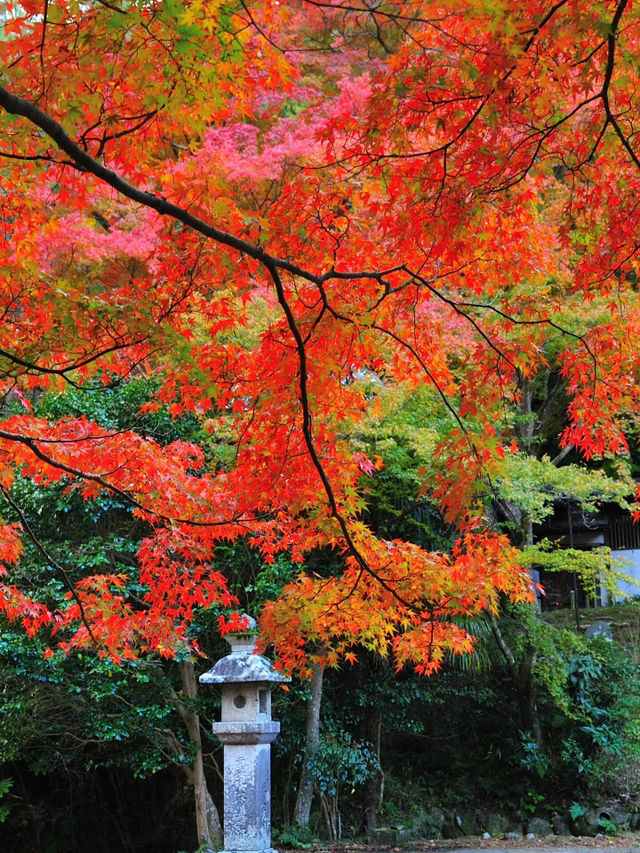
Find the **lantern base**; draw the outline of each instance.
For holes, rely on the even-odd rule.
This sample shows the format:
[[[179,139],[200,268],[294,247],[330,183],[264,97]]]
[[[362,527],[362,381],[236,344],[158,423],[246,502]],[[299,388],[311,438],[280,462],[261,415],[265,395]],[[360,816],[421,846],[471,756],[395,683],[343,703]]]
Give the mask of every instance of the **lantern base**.
[[[224,849],[217,852],[220,853],[280,853],[279,851],[273,848],[268,848],[256,850],[250,850],[234,848],[235,849],[228,849]]]

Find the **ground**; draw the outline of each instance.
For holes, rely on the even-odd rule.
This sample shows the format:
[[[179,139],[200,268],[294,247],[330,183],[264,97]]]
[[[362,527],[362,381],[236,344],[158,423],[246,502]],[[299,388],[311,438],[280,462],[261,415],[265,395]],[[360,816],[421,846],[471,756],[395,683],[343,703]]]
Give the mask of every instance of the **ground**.
[[[401,846],[392,848],[362,844],[329,844],[325,847],[312,848],[305,853],[430,853],[430,851],[456,851],[456,853],[485,849],[494,850],[515,850],[528,851],[562,849],[567,852],[584,849],[600,850],[640,848],[640,833],[625,833],[615,837],[597,837],[549,836],[545,838],[528,839],[524,838],[512,841],[496,838],[487,839],[475,837],[469,837],[453,840],[433,840],[418,842],[411,842]],[[294,853],[304,853],[302,850]]]

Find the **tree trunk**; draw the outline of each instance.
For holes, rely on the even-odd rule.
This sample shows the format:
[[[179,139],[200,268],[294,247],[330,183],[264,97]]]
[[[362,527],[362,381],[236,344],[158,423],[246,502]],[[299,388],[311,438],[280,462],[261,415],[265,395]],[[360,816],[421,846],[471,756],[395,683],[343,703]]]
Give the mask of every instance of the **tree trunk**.
[[[377,813],[381,805],[384,779],[380,761],[381,757],[380,745],[382,724],[382,713],[380,707],[369,707],[364,723],[364,739],[374,747],[378,765],[376,771],[364,782],[364,795],[365,825],[368,832],[377,829]]]
[[[530,732],[537,746],[541,747],[543,743],[542,733],[537,706],[535,684],[533,674],[536,658],[536,652],[532,645],[527,645],[520,666],[516,661],[514,654],[504,638],[495,616],[490,614],[491,627],[498,646],[506,661],[509,673],[516,690],[518,703],[521,729]]]
[[[528,645],[523,653],[523,658],[519,667],[517,683],[519,706],[522,730],[531,732],[537,747],[543,746],[543,740],[537,705],[537,698],[534,677],[534,669],[537,657],[537,653],[533,646]]]
[[[308,826],[315,784],[313,769],[313,760],[318,750],[320,739],[320,717],[324,669],[321,665],[316,663],[313,668],[313,674],[311,682],[311,696],[307,704],[307,712],[305,736],[305,747],[301,777],[294,809],[294,824],[301,826]]]
[[[177,709],[187,729],[194,754],[192,766],[187,774],[193,786],[198,845],[213,850],[222,846],[223,834],[218,811],[208,790],[204,769],[199,715],[177,698]],[[192,700],[197,697],[198,685],[193,662],[180,660],[178,664],[183,694]]]

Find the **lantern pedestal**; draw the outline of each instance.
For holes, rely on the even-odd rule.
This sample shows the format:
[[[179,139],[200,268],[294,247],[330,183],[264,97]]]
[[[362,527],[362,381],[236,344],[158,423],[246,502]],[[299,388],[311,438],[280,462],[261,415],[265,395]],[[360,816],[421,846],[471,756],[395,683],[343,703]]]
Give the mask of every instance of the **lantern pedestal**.
[[[238,722],[222,722],[213,724],[213,732],[224,745],[224,853],[239,851],[243,853],[271,853],[271,790],[270,745],[280,731],[279,722],[271,721],[260,723]]]

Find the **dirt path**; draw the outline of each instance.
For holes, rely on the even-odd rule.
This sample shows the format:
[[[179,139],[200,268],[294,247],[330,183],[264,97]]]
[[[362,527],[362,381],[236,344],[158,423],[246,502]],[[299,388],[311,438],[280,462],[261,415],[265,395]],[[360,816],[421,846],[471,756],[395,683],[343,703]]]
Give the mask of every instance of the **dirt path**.
[[[395,847],[345,843],[335,843],[305,851],[292,851],[292,853],[429,853],[439,851],[461,853],[473,853],[477,850],[495,850],[506,851],[517,850],[523,853],[536,853],[541,850],[550,850],[560,849],[568,853],[589,849],[593,851],[622,850],[638,850],[640,846],[640,833],[627,833],[614,837],[590,837],[554,836],[532,839],[523,838],[511,841],[496,838],[486,839],[478,837],[467,837],[455,840],[434,840],[418,842],[414,841]]]
[[[452,841],[444,840],[421,842],[417,844],[407,845],[407,853],[409,849],[417,851],[430,851],[435,850],[454,851],[488,849],[513,850],[539,850],[595,848],[599,849],[640,848],[640,833],[626,833],[615,837],[599,837],[549,836],[542,838],[529,839],[524,837],[518,840],[508,841],[497,838],[488,839],[480,838],[463,838]]]

